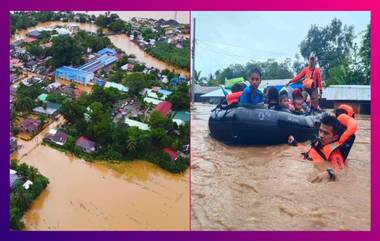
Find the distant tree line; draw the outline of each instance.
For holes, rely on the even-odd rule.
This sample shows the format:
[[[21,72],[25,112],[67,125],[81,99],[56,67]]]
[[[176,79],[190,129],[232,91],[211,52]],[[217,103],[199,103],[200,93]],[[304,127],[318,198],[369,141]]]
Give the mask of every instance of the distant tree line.
[[[257,67],[261,69],[263,73],[262,79],[284,79],[291,78],[303,68],[307,65],[307,60],[311,52],[315,52],[317,56],[319,65],[326,85],[337,84],[359,84],[366,85],[370,84],[370,25],[361,33],[362,37],[359,45],[354,42],[354,30],[353,26],[343,25],[339,19],[334,19],[327,26],[321,27],[312,25],[303,41],[299,44],[300,54],[295,54],[295,60],[292,64],[290,59],[280,62],[270,58],[266,61],[253,61],[249,62],[244,65],[238,64],[234,64],[224,69],[216,71],[214,75],[212,74],[207,77],[202,77],[200,71],[196,71],[193,75],[195,83],[212,86],[217,85],[224,84],[224,80],[239,77],[245,77],[250,68]]]

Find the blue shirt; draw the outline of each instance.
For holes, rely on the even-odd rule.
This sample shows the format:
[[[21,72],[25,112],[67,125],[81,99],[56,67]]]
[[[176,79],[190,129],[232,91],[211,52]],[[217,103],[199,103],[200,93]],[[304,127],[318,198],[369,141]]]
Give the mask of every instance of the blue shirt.
[[[257,104],[263,103],[263,92],[257,89],[255,94],[253,94],[250,86],[247,86],[244,90],[240,98],[239,103],[256,105]]]

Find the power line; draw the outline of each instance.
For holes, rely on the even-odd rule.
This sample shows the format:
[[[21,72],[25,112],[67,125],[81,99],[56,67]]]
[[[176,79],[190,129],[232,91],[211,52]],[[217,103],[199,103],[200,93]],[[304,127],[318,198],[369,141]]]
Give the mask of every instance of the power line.
[[[202,43],[214,46],[220,45],[225,46],[237,48],[243,49],[244,50],[259,51],[263,52],[264,51],[271,54],[278,55],[286,55],[286,53],[282,52],[277,52],[265,50],[261,50],[247,47],[245,46],[241,46],[230,44],[214,42],[206,40],[198,39],[196,40]]]

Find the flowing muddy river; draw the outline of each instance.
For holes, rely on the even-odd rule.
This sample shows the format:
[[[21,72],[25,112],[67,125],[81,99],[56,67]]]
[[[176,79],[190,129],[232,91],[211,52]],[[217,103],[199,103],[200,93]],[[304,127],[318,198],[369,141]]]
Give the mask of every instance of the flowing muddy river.
[[[132,54],[136,56],[136,60],[146,64],[151,67],[154,67],[160,70],[168,69],[178,74],[190,77],[189,71],[184,70],[159,60],[155,58],[148,54],[135,43],[129,39],[129,37],[125,34],[117,34],[108,36],[113,44],[118,48],[125,52],[128,55]],[[12,41],[25,38],[27,33],[34,30],[42,30],[48,28],[52,28],[56,26],[79,26],[80,29],[91,32],[96,32],[98,28],[95,24],[70,22],[50,21],[52,22],[39,23],[37,26],[29,28],[26,30],[18,30],[15,34],[11,39]]]
[[[50,182],[47,188],[34,202],[23,218],[27,230],[189,230],[189,172],[178,175],[169,173],[146,161],[136,161],[118,164],[104,163],[91,163],[40,144],[47,129],[28,142],[18,140],[18,144],[23,147],[12,157],[37,168],[44,176],[48,177]],[[52,126],[58,124],[53,122]]]
[[[192,154],[192,194],[192,230],[370,230],[370,122],[369,117],[359,117],[359,127],[357,138],[347,159],[348,167],[337,182],[310,183],[310,178],[314,176],[320,171],[309,162],[301,160],[298,148],[285,145],[265,147],[236,147],[228,146],[211,138],[208,129],[208,118],[213,105],[196,103],[196,109],[192,111],[192,126],[191,130]]]

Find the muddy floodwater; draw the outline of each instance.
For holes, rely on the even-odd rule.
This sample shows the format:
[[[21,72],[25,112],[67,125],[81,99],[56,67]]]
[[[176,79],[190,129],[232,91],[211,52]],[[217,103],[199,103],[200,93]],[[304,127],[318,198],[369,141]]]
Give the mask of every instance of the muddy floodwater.
[[[146,161],[135,161],[121,164],[99,163],[91,163],[40,144],[46,130],[28,142],[18,140],[18,144],[23,147],[12,157],[37,168],[44,176],[48,177],[50,182],[48,186],[34,202],[23,218],[27,230],[189,230],[189,172],[177,175],[168,172]]]
[[[135,43],[131,41],[128,35],[124,34],[117,34],[108,36],[113,44],[118,48],[125,52],[126,54],[131,55],[131,54],[135,55],[136,59],[137,60],[148,65],[148,66],[156,68],[160,70],[168,69],[178,74],[183,75],[189,77],[189,71],[182,69],[176,67],[172,65],[159,60],[148,54]],[[55,21],[48,22],[40,23],[33,27],[29,28],[25,30],[17,30],[15,34],[12,36],[11,41],[12,42],[16,40],[25,38],[26,34],[34,30],[42,30],[48,28],[53,28],[57,26],[79,26],[80,29],[86,31],[96,33],[98,26],[94,24],[88,23],[67,22]]]
[[[368,116],[359,117],[359,129],[357,133],[357,137],[347,160],[348,166],[336,182],[311,183],[309,179],[319,173],[318,169],[309,162],[301,160],[299,152],[296,147],[285,145],[262,147],[239,147],[226,145],[211,138],[208,129],[208,117],[213,105],[197,103],[192,113],[191,141],[192,145],[192,194],[192,230],[370,230],[370,120]]]

